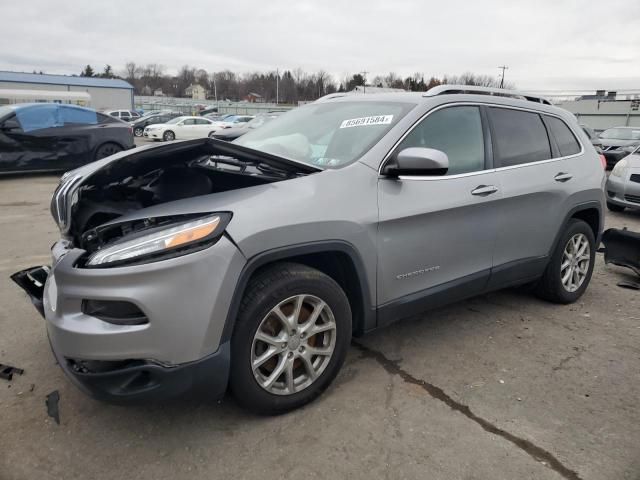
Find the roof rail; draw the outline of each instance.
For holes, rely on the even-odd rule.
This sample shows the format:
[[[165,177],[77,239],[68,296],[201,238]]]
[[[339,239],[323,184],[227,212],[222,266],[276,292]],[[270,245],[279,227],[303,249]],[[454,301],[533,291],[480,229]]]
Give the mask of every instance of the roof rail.
[[[424,97],[428,97],[447,94],[476,94],[507,97],[530,101],[542,104],[551,105],[550,101],[542,97],[512,90],[498,88],[463,85],[440,85],[430,89],[423,94]]]

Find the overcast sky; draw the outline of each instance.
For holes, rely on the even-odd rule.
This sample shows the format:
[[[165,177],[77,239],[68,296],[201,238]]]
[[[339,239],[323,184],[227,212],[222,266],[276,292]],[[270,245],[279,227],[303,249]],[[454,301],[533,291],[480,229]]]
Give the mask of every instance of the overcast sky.
[[[498,76],[498,65],[508,65],[506,80],[515,83],[518,88],[535,90],[568,89],[640,89],[640,0],[507,0],[445,1],[405,0],[249,0],[209,1],[204,0],[102,1],[21,0],[1,2],[0,9],[0,69],[69,74],[78,73],[88,62],[98,71],[108,63],[119,73],[127,61],[162,64],[168,72],[176,72],[185,63],[211,72],[226,69],[240,71],[302,68],[308,71],[327,70],[339,81],[347,74],[365,70],[371,72],[368,77],[393,71],[403,76],[422,71],[426,77],[469,72]]]

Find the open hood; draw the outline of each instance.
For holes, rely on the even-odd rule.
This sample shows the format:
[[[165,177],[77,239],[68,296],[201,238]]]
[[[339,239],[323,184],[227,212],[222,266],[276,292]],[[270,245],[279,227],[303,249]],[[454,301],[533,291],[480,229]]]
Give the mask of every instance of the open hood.
[[[65,174],[52,199],[51,212],[63,235],[77,245],[84,232],[129,213],[164,203],[290,179],[322,171],[322,168],[219,140],[207,138],[145,147],[119,153],[110,157],[94,162]]]

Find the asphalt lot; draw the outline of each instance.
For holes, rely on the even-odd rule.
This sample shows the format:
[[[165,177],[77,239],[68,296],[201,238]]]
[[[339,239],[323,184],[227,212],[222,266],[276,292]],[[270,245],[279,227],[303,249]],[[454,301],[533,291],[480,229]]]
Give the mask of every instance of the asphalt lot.
[[[356,341],[337,381],[319,400],[298,411],[275,418],[255,417],[239,409],[230,397],[217,404],[180,401],[159,406],[119,407],[102,404],[83,395],[64,378],[49,350],[42,318],[7,276],[20,269],[49,262],[48,250],[58,234],[47,208],[57,177],[36,176],[0,180],[0,357],[0,362],[26,369],[10,382],[0,379],[0,479],[83,479],[270,478],[543,479],[640,479],[640,329],[639,292],[616,287],[620,280],[634,278],[623,268],[605,266],[600,253],[590,288],[579,303],[569,306],[549,305],[523,292],[512,290],[491,294],[407,320]],[[640,212],[608,215],[607,225],[640,230]],[[53,390],[60,391],[60,426],[47,416],[44,397]]]

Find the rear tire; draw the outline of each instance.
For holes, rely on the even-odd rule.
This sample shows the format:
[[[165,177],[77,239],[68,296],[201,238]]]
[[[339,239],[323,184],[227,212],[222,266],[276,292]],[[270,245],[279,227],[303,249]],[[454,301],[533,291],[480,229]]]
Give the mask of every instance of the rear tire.
[[[580,298],[588,286],[593,272],[596,249],[594,233],[585,221],[573,218],[569,222],[559,240],[543,275],[536,288],[536,294],[541,298],[554,303],[566,304],[574,302]]]
[[[94,160],[97,160],[105,158],[119,152],[123,150],[122,146],[112,142],[108,142],[101,145],[97,148],[94,156]]]
[[[169,130],[167,131],[165,131],[163,135],[163,140],[166,141],[171,141],[175,140],[175,133]]]
[[[255,413],[267,415],[280,414],[301,407],[318,397],[332,382],[343,364],[351,339],[351,310],[345,293],[333,279],[319,271],[301,264],[281,263],[262,271],[251,280],[244,295],[231,342],[231,363],[230,386],[239,404]]]
[[[608,210],[609,210],[613,212],[621,212],[625,210],[625,208],[626,207],[615,204],[608,202],[606,203]]]
[[[137,137],[142,137],[143,135],[143,128],[139,127],[136,127],[134,130],[134,136]]]

